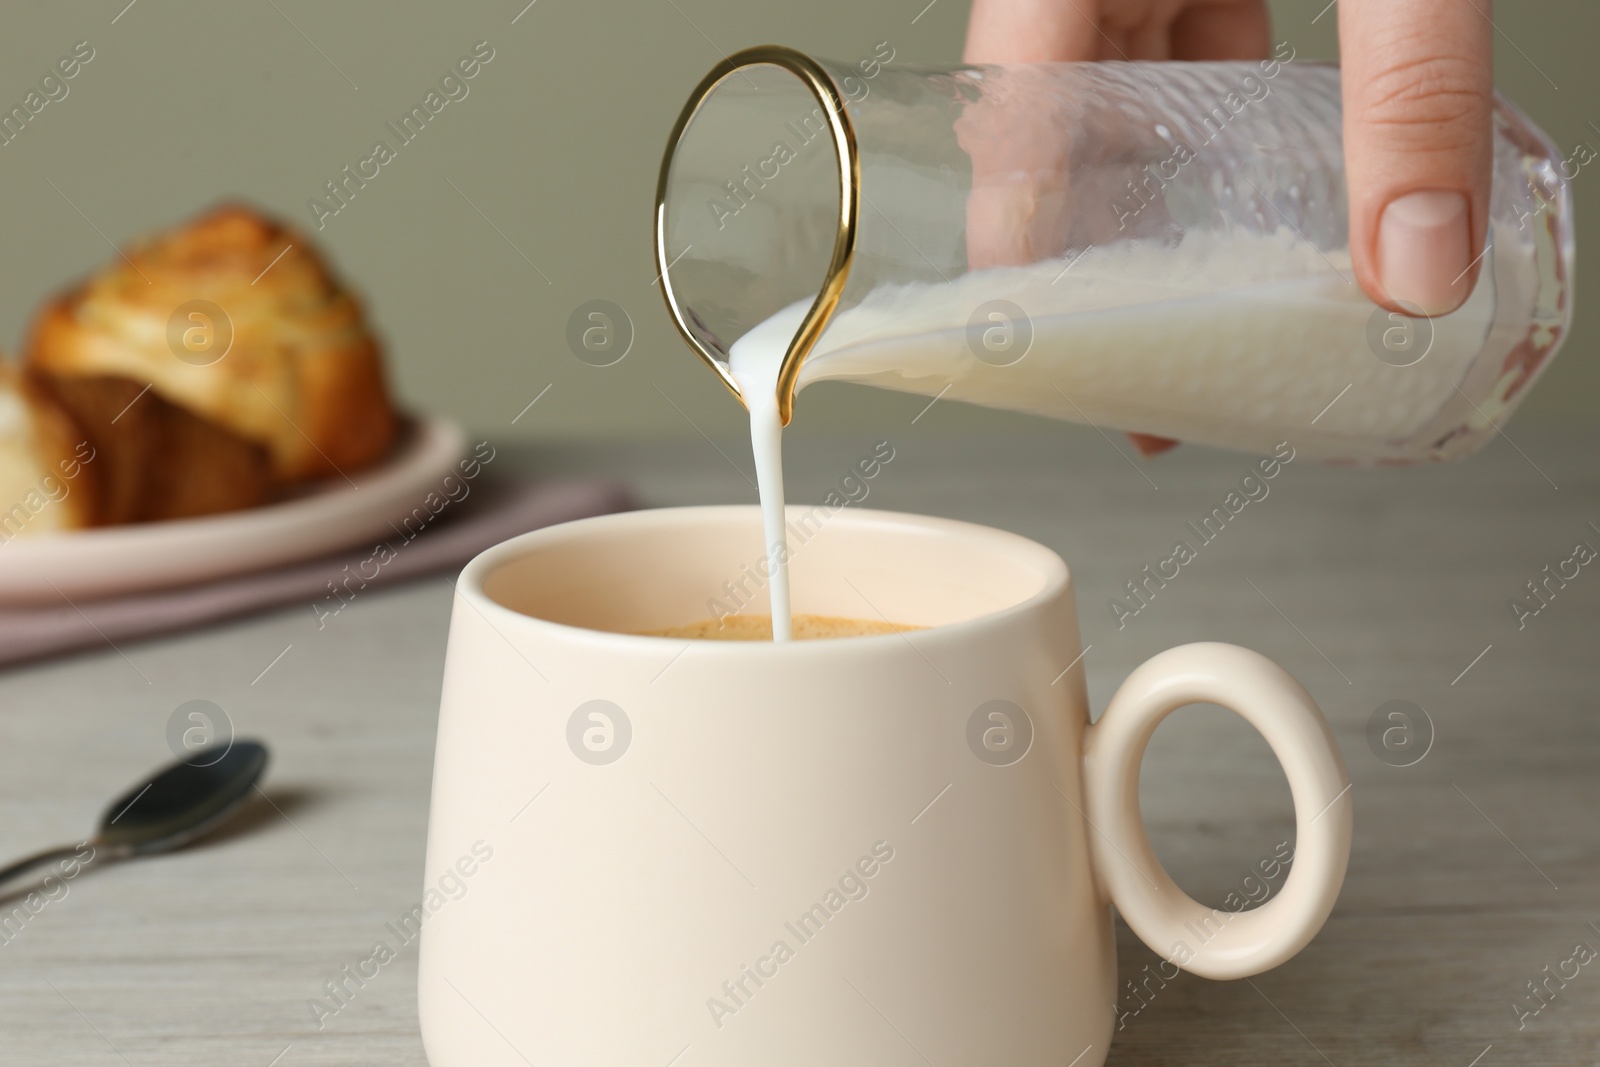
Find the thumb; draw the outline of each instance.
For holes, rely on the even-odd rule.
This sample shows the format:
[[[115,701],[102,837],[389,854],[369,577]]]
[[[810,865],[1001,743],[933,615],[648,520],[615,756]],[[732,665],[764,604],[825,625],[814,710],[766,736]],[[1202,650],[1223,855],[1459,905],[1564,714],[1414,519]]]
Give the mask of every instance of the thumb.
[[[1339,6],[1344,136],[1349,202],[1349,229],[1353,262],[1362,288],[1376,301],[1394,309],[1436,315],[1456,309],[1473,290],[1487,223],[1491,157],[1492,53],[1493,30],[1487,4],[1471,0],[1343,0]]]

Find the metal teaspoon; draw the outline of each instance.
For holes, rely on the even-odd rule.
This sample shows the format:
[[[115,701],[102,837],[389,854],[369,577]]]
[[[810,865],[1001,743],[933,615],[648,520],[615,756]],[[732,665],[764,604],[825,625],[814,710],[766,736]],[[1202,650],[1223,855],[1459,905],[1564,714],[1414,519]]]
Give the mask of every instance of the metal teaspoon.
[[[114,801],[103,814],[96,833],[87,843],[95,848],[95,858],[122,859],[174,850],[190,843],[212,831],[239,811],[266,768],[268,749],[256,741],[234,741],[219,755],[214,755],[218,746],[197,750],[185,760],[167,766]],[[77,854],[81,844],[47,849],[0,869],[0,885],[36,867]]]

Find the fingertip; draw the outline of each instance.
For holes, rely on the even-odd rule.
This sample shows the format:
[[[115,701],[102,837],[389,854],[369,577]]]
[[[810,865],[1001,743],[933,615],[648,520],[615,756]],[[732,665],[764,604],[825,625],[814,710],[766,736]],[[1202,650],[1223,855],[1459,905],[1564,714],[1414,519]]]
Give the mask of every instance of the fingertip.
[[[1127,436],[1142,457],[1149,458],[1177,447],[1180,442],[1178,440],[1144,433],[1130,432]]]
[[[1360,287],[1375,303],[1409,315],[1440,315],[1458,308],[1472,293],[1486,241],[1493,140],[1492,25],[1484,9],[1450,0],[1341,0],[1339,7],[1344,149],[1348,192],[1350,252]]]

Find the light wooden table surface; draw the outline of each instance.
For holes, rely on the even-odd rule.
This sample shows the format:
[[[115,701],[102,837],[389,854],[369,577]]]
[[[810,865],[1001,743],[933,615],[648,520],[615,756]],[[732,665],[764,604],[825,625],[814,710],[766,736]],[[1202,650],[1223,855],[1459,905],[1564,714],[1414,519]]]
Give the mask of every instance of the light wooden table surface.
[[[1106,603],[1146,563],[1155,563],[1249,469],[1249,458],[1191,448],[1137,466],[1093,431],[1067,427],[1011,438],[951,438],[908,399],[900,429],[791,444],[791,500],[818,500],[877,439],[890,439],[897,455],[871,484],[867,505],[954,516],[1015,530],[1059,549],[1076,570],[1091,696],[1098,709],[1130,669],[1154,651],[1196,638],[1238,641],[1278,659],[1307,685],[1331,719],[1353,777],[1357,837],[1347,883],[1331,923],[1302,956],[1251,982],[1218,983],[1182,975],[1141,1004],[1127,998],[1111,1064],[1425,1064],[1449,1067],[1600,1063],[1600,960],[1581,967],[1533,1013],[1527,983],[1565,966],[1580,943],[1600,950],[1600,563],[1587,566],[1520,630],[1507,602],[1584,540],[1600,548],[1600,435],[1565,437],[1517,429],[1468,463],[1413,470],[1348,471],[1294,462],[1122,630]],[[307,1002],[370,949],[420,896],[433,736],[451,591],[443,577],[362,596],[320,631],[309,605],[181,637],[127,645],[0,674],[0,856],[83,836],[111,796],[169,757],[165,733],[174,708],[199,698],[224,708],[239,735],[266,739],[274,753],[263,802],[223,837],[180,854],[85,872],[0,945],[0,1064],[17,1065],[422,1065],[414,1004],[416,952],[409,946],[320,1030]],[[1230,714],[1200,707],[1162,726],[1144,768],[1144,803],[1159,853],[1184,887],[1217,903],[1293,830],[1287,788],[1265,745]],[[649,504],[752,501],[746,446],[695,439],[667,446],[546,449],[521,456],[534,469],[630,475]],[[1390,767],[1368,746],[1368,720],[1391,699],[1425,708],[1435,736],[1420,763]],[[1120,929],[1122,971],[1132,976],[1157,958]]]

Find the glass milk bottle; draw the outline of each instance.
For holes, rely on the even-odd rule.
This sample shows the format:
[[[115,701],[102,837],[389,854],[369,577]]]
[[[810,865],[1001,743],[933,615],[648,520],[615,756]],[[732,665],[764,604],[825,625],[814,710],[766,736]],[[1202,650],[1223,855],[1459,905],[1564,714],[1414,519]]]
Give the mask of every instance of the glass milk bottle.
[[[665,300],[684,338],[738,396],[727,362],[735,349],[784,350],[776,394],[785,424],[804,385],[839,379],[1258,453],[1289,440],[1301,455],[1344,463],[1416,462],[1466,456],[1493,436],[1569,330],[1573,255],[1570,199],[1552,143],[1509,102],[1496,98],[1489,234],[1475,291],[1459,310],[1429,320],[1378,307],[1356,285],[1349,258],[1338,67],[1297,60],[1289,49],[1258,63],[1092,63],[907,70],[884,66],[880,52],[854,63],[818,62],[790,49],[763,47],[736,54],[705,76],[670,137],[658,188],[655,238]]]

